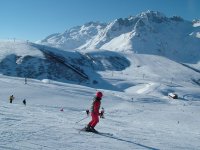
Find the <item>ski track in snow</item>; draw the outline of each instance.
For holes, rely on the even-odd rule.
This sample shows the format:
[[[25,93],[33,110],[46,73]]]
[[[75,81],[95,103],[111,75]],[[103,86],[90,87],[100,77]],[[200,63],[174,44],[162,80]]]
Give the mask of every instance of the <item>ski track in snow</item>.
[[[141,94],[149,90],[152,85],[153,87],[154,83],[148,83],[150,84],[146,84],[144,88],[140,89],[137,91],[136,92],[136,93]]]

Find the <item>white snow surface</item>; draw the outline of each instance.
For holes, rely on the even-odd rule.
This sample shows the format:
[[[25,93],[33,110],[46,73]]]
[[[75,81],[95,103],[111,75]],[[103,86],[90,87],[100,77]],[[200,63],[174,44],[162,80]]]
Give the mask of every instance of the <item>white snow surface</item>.
[[[197,32],[196,35],[197,38],[200,38],[200,32]]]
[[[198,21],[197,21],[192,25],[195,27],[199,27],[200,25],[200,20]]]
[[[0,142],[0,149],[5,150],[36,150],[40,149],[45,150],[86,150],[90,149],[97,150],[101,149],[110,150],[132,149],[137,150],[153,150],[162,149],[169,150],[176,149],[181,150],[200,149],[200,93],[199,85],[195,84],[191,79],[199,79],[199,73],[166,58],[152,55],[143,55],[139,54],[125,56],[131,61],[131,66],[123,71],[103,71],[98,73],[108,82],[119,89],[117,91],[111,88],[108,90],[88,87],[74,84],[57,82],[50,80],[41,80],[28,79],[28,83],[24,84],[24,78],[11,77],[0,75]],[[95,129],[101,132],[113,134],[113,136],[106,136],[98,135],[93,133],[81,132],[77,130],[82,128],[89,122],[91,118],[86,116],[85,110],[90,108],[92,100],[97,90],[103,92],[102,106],[105,110],[105,119],[101,119]],[[168,93],[172,92],[178,94],[179,99],[175,100],[168,98]],[[9,103],[9,96],[13,94],[15,98],[12,104]],[[23,99],[26,99],[27,105],[22,104]],[[85,117],[85,120],[79,121]],[[64,111],[59,111],[63,108]]]
[[[18,55],[16,56],[20,56],[22,57],[28,55],[37,57],[44,58],[43,54],[38,49],[33,47],[34,46],[30,46],[27,42],[21,41],[20,42],[18,41],[15,42],[11,41],[1,41],[0,44],[0,60],[1,60],[7,56],[13,54]]]

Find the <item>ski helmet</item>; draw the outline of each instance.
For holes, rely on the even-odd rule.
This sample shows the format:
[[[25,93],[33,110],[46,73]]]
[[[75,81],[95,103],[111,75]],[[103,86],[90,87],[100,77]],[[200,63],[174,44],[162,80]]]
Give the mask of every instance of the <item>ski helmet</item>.
[[[102,92],[97,92],[96,95],[97,97],[101,98],[103,96]]]

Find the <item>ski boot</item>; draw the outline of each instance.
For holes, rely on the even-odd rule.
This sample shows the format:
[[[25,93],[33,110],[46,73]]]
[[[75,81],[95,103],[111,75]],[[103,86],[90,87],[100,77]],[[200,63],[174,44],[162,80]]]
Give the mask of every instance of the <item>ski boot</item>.
[[[85,127],[85,131],[90,132],[91,131],[91,127],[92,126],[88,125]]]
[[[90,132],[98,133],[98,131],[93,128],[95,127],[90,127]]]

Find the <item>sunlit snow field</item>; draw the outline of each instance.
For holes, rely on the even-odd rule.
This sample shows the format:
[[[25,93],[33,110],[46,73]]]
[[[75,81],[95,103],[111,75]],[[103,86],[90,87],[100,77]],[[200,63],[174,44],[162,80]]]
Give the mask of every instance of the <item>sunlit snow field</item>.
[[[0,75],[0,80],[0,141],[0,149],[21,150],[39,149],[46,150],[52,149],[57,150],[62,150],[71,149],[76,150],[83,149],[111,149],[115,150],[128,149],[199,149],[200,145],[199,141],[200,139],[200,117],[199,87],[190,85],[188,86],[173,86],[172,89],[178,91],[182,98],[176,100],[170,99],[166,96],[161,96],[160,90],[168,90],[171,88],[165,84],[159,84],[152,82],[149,85],[146,80],[136,80],[135,85],[123,92],[111,90],[95,89],[73,84],[67,84],[51,81],[48,83],[37,80],[28,79],[28,84],[24,84],[24,79],[4,76]],[[104,95],[102,102],[105,112],[105,119],[101,119],[96,128],[99,131],[114,134],[110,137],[107,137],[91,133],[80,132],[76,129],[82,128],[90,121],[90,116],[83,121],[77,122],[86,116],[85,110],[89,108],[96,90],[102,91]],[[8,99],[12,94],[16,97],[11,105]],[[22,104],[24,97],[27,101],[27,107]],[[121,80],[115,79],[115,83],[121,83]],[[114,80],[114,76],[110,76],[109,81]],[[123,83],[123,88],[130,85]],[[64,111],[59,110],[64,107]]]

